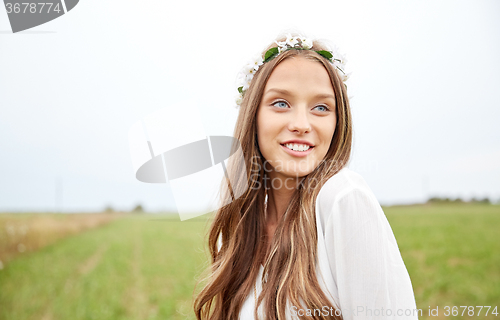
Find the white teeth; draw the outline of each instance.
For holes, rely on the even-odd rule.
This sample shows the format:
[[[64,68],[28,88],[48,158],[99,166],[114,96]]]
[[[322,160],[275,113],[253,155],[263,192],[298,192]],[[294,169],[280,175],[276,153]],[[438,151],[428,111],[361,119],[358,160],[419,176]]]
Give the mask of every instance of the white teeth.
[[[285,144],[286,147],[292,150],[297,151],[306,151],[311,148],[310,147],[309,145],[297,144]]]

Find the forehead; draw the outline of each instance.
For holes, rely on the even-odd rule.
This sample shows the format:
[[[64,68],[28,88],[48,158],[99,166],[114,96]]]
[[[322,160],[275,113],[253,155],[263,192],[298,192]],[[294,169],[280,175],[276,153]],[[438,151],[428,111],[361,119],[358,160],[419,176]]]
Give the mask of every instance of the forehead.
[[[295,56],[287,59],[278,64],[272,72],[266,84],[265,91],[270,88],[277,88],[296,91],[297,90],[305,90],[320,91],[323,93],[333,93],[334,91],[329,75],[325,68],[320,62],[302,57]]]

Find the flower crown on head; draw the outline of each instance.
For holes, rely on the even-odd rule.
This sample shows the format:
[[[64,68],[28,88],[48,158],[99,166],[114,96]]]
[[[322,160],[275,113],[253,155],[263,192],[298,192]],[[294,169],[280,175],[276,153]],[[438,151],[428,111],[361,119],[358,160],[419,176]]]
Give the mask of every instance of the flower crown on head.
[[[310,50],[313,46],[313,40],[303,36],[293,36],[287,33],[286,40],[281,42],[275,41],[277,47],[270,48],[263,56],[259,55],[255,57],[248,63],[244,67],[238,74],[237,83],[238,94],[236,98],[236,108],[240,106],[245,92],[249,87],[254,75],[263,64],[271,60],[283,52],[291,49],[302,50]],[[320,50],[314,51],[327,59],[330,63],[340,71],[339,74],[342,81],[345,82],[349,76],[345,71],[345,65],[346,61],[345,57],[335,48],[331,50]]]

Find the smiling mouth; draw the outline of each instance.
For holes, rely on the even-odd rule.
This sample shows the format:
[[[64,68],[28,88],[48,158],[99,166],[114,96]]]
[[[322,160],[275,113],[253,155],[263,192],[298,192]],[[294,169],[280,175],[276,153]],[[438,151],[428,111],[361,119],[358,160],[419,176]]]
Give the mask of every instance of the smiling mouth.
[[[311,146],[303,144],[296,144],[289,143],[285,144],[280,144],[283,146],[293,151],[304,152],[314,148],[314,146]]]

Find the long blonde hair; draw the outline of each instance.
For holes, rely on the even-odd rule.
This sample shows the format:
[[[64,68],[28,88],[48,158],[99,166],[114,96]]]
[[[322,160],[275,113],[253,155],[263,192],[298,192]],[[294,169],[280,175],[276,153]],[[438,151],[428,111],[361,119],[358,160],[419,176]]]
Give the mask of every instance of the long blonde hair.
[[[299,56],[317,61],[323,65],[327,71],[334,89],[336,102],[336,127],[329,150],[321,163],[309,174],[305,176],[295,191],[287,210],[278,223],[264,267],[263,279],[263,289],[258,299],[254,315],[257,320],[257,308],[262,302],[266,314],[265,319],[285,319],[287,302],[299,308],[318,309],[328,306],[336,310],[332,302],[321,289],[316,274],[317,248],[317,234],[315,214],[315,202],[320,189],[327,180],[338,172],[348,162],[351,151],[352,129],[350,108],[345,85],[340,79],[336,69],[323,57],[312,50],[327,50],[319,43],[314,41],[311,50],[290,50],[283,52],[259,68],[243,98],[233,136],[239,140],[243,153],[246,171],[235,162],[228,163],[228,174],[232,177],[233,189],[248,184],[248,187],[242,196],[217,210],[208,232],[208,244],[211,260],[210,274],[206,279],[206,285],[197,296],[194,303],[194,309],[197,319],[238,319],[241,308],[246,298],[253,290],[253,285],[259,273],[261,258],[265,257],[267,249],[263,240],[266,235],[264,206],[266,191],[263,180],[265,173],[263,159],[258,146],[256,123],[256,117],[266,83],[275,67],[283,60]],[[304,319],[342,319],[330,311],[327,316],[315,314]],[[221,187],[222,197],[231,197],[229,193]],[[219,251],[218,236],[222,236],[222,245]],[[264,52],[274,46],[270,45]]]

